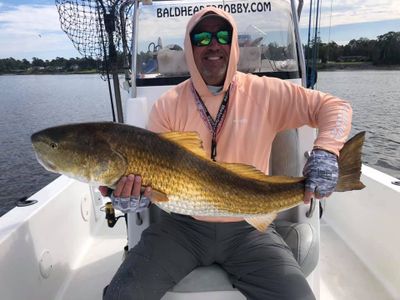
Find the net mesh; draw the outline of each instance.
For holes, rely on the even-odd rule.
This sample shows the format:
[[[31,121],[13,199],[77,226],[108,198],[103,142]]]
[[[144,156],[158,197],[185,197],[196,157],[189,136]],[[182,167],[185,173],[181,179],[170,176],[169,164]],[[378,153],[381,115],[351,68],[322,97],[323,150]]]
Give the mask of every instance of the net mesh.
[[[56,0],[56,5],[59,15],[62,30],[65,32],[79,53],[85,57],[96,59],[103,61],[109,59],[117,61],[117,56],[125,50],[129,55],[129,47],[132,37],[132,25],[133,1],[121,0]],[[122,18],[120,15],[120,10],[122,13]]]

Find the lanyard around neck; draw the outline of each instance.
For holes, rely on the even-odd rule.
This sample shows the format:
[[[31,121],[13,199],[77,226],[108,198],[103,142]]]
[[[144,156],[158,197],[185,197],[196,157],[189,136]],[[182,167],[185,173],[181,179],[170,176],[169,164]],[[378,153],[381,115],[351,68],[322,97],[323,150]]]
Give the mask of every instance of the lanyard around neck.
[[[217,114],[215,121],[212,117],[203,101],[198,93],[195,89],[192,83],[192,89],[197,107],[203,120],[206,124],[209,130],[212,135],[211,148],[211,158],[214,162],[217,154],[217,136],[221,129],[224,122],[229,99],[229,87],[225,94]]]

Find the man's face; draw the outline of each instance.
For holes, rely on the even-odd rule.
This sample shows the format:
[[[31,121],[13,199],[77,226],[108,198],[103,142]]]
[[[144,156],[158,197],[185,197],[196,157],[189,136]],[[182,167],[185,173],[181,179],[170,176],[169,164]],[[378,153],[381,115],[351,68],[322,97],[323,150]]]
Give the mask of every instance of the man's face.
[[[231,45],[221,45],[213,36],[211,43],[207,46],[192,46],[195,63],[203,79],[207,85],[213,85],[218,86],[223,85],[228,65]],[[203,32],[208,32],[215,33],[221,30],[227,30],[227,22],[219,18],[212,18],[210,17],[196,26],[196,33]]]

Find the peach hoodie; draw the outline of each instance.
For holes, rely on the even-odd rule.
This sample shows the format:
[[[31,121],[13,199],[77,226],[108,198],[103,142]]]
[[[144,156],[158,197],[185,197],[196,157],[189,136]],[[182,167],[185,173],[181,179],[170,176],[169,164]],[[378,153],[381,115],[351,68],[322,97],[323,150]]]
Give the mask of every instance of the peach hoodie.
[[[283,80],[238,72],[237,67],[239,56],[239,50],[236,25],[232,16],[222,10],[209,6],[192,16],[187,25],[184,44],[186,61],[192,77],[164,93],[154,105],[150,115],[148,129],[156,132],[175,131],[197,131],[202,139],[205,150],[210,156],[210,151],[212,135],[197,108],[191,88],[191,81],[214,120],[224,95],[231,84],[228,107],[225,114],[225,120],[217,138],[217,161],[243,163],[253,166],[267,174],[272,142],[279,131],[304,125],[308,125],[319,129],[317,138],[314,143],[314,147],[325,149],[338,155],[350,131],[352,112],[350,105],[343,100],[321,92],[310,90]],[[204,14],[214,12],[229,21],[233,29],[233,33],[229,64],[223,88],[221,92],[215,95],[210,92],[195,65],[190,38],[191,31]],[[233,221],[233,219],[199,218],[210,221]]]

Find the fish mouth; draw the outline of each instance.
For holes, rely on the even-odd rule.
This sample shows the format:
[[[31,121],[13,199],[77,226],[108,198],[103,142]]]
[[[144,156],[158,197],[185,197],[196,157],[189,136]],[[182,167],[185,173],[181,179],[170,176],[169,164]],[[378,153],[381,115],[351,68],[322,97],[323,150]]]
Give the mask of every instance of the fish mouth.
[[[35,155],[38,162],[47,170],[53,172],[57,172],[57,168],[55,164],[54,164],[50,161],[47,159],[43,159],[42,155],[36,151],[35,150]]]
[[[57,172],[57,168],[55,164],[48,158],[46,154],[46,150],[48,147],[48,143],[47,143],[45,138],[39,132],[31,135],[31,139],[32,145],[37,161],[47,170],[53,172]]]

